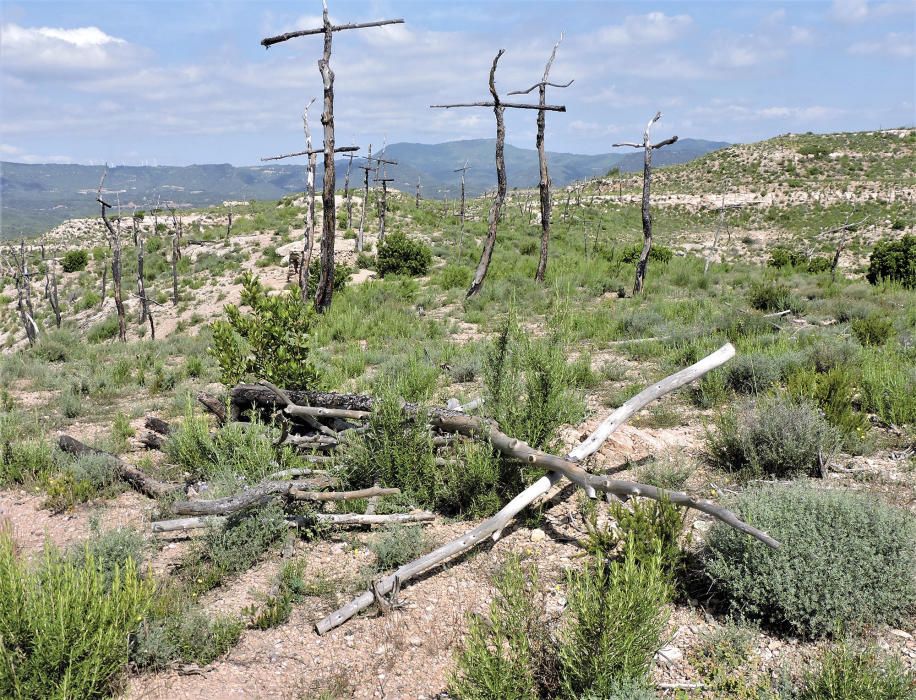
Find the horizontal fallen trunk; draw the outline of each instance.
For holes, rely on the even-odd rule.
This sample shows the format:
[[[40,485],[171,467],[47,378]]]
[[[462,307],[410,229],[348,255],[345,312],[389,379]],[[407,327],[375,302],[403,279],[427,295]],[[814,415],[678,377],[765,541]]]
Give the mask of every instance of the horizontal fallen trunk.
[[[147,431],[139,438],[141,444],[148,449],[162,450],[165,446],[168,440],[167,437],[157,432]]]
[[[242,493],[221,499],[185,501],[173,503],[172,509],[176,514],[202,516],[227,515],[238,512],[257,505],[261,505],[277,497],[282,497],[298,501],[328,502],[333,501],[354,500],[376,496],[396,495],[400,493],[400,489],[375,487],[354,491],[307,491],[300,487],[308,485],[300,481],[266,481]]]
[[[219,425],[225,425],[227,421],[226,407],[224,403],[214,396],[205,392],[200,392],[197,396],[197,400],[204,408],[215,416]]]
[[[286,520],[291,527],[303,527],[315,522],[338,526],[362,526],[392,524],[423,523],[431,522],[436,518],[433,513],[424,512],[420,513],[375,515],[371,514],[330,514],[320,513],[307,516],[287,515]],[[223,525],[228,520],[228,516],[207,516],[203,517],[194,517],[152,522],[152,532],[157,533],[164,532],[185,531]]]
[[[150,430],[163,436],[167,436],[171,434],[172,430],[172,426],[164,420],[155,416],[147,416],[145,420],[145,427]]]
[[[537,498],[547,493],[564,475],[560,471],[552,470],[514,498],[496,514],[460,537],[415,560],[400,567],[393,573],[375,582],[372,590],[368,590],[346,605],[332,613],[317,623],[316,632],[323,634],[342,624],[375,601],[376,596],[389,594],[396,583],[401,584],[448,560],[490,537],[497,539],[514,517]],[[731,359],[736,352],[731,344],[726,344],[711,355],[647,388],[626,402],[603,421],[590,436],[567,455],[564,463],[580,462],[596,452],[608,437],[637,412],[653,401],[670,392],[695,380]],[[594,494],[596,485],[589,484],[588,492]],[[643,492],[648,497],[659,496],[656,488],[655,493]]]
[[[61,451],[77,456],[92,456],[103,457],[113,465],[119,479],[124,481],[137,491],[152,498],[158,498],[181,491],[184,487],[179,484],[164,482],[158,480],[146,474],[141,470],[129,464],[113,454],[93,448],[68,435],[60,435],[58,442]]]

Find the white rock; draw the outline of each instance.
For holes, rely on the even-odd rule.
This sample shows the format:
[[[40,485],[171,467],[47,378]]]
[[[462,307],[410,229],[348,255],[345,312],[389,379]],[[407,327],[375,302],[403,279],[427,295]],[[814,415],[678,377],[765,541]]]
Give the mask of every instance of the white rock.
[[[659,650],[656,654],[655,657],[656,662],[668,666],[675,666],[683,657],[683,652],[676,647],[668,645]]]
[[[546,539],[546,535],[544,531],[539,528],[531,530],[530,537],[531,542],[537,542],[542,541]]]

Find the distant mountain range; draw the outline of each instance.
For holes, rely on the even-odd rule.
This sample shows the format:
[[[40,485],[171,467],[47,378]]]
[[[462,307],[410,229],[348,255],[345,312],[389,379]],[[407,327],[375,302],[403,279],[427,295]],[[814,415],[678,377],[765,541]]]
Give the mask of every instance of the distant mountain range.
[[[192,207],[202,207],[230,200],[276,199],[304,189],[305,167],[301,164],[236,167],[226,164],[183,166],[112,166],[105,182],[107,190],[119,190],[121,206],[147,208],[157,200]],[[98,214],[95,194],[103,166],[45,164],[37,165],[4,162],[0,164],[0,238],[39,234],[68,219]],[[391,144],[383,151],[385,158],[399,162],[397,166],[388,166],[387,176],[393,178],[392,188],[413,192],[419,176],[425,199],[457,196],[459,175],[453,171],[467,163],[466,188],[468,196],[476,196],[495,186],[494,139],[456,141],[433,145],[404,143]],[[602,175],[616,167],[625,173],[642,169],[642,153],[631,149],[627,152],[592,155],[548,153],[551,178],[557,187],[582,179]],[[532,187],[538,183],[538,163],[536,150],[505,146],[508,187]],[[683,139],[655,154],[654,163],[659,166],[684,163],[729,144],[693,139]],[[350,186],[361,188],[363,173],[354,167]],[[338,188],[342,188],[346,161],[338,161]],[[321,184],[322,171],[319,158],[318,188]]]

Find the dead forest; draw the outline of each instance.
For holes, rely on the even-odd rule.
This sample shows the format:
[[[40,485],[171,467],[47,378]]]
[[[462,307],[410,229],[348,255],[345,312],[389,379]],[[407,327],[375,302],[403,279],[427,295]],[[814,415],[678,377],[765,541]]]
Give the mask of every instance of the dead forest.
[[[556,188],[551,178],[549,123],[572,116],[561,98],[579,87],[563,62],[563,33],[531,73],[533,85],[506,85],[498,66],[509,48],[497,48],[480,84],[489,98],[429,105],[430,110],[493,112],[495,190],[466,197],[469,160],[447,164],[455,188],[441,193],[423,181],[404,183],[388,143],[338,143],[334,94],[349,89],[334,73],[335,37],[408,23],[409,17],[335,24],[324,0],[320,25],[260,39],[265,50],[314,55],[323,90],[288,117],[303,133],[260,160],[302,163],[301,191],[280,200],[192,209],[158,197],[123,204],[113,168],[85,187],[99,217],[67,223],[40,237],[0,246],[0,697],[189,697],[626,699],[913,700],[916,686],[916,130],[782,136],[659,168],[652,158],[679,143],[653,105],[639,141],[606,144],[640,154],[641,172],[615,172]],[[530,116],[538,162],[538,185],[530,189],[508,187],[506,109]]]

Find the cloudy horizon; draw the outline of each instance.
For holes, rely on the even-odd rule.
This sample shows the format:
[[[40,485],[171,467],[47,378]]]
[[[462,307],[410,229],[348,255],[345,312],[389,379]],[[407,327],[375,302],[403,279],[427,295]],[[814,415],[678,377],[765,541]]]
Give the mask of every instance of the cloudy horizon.
[[[485,109],[432,110],[429,104],[487,99],[488,68],[498,47],[507,49],[496,76],[500,94],[528,87],[540,77],[553,44],[564,34],[550,77],[557,81],[575,80],[568,89],[549,89],[548,102],[566,104],[568,113],[548,115],[547,144],[550,152],[607,153],[616,140],[636,140],[656,109],[665,115],[655,128],[656,134],[734,142],[756,141],[787,132],[832,132],[914,125],[916,2],[848,0],[832,2],[470,2],[458,3],[381,0],[360,3],[331,1],[332,22],[355,22],[404,17],[405,24],[334,34],[334,54],[337,144],[428,143],[494,137],[493,111]],[[304,37],[265,49],[258,44],[264,36],[320,25],[320,2],[111,2],[76,0],[69,2],[5,2],[0,27],[0,160],[31,163],[108,163],[120,165],[258,164],[260,157],[303,148],[302,110],[311,97],[319,98],[310,113],[315,141],[320,143],[320,37]],[[507,143],[524,148],[534,147],[535,113],[507,110]]]

